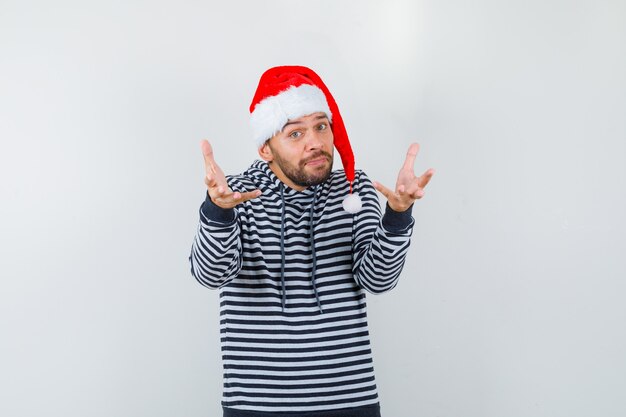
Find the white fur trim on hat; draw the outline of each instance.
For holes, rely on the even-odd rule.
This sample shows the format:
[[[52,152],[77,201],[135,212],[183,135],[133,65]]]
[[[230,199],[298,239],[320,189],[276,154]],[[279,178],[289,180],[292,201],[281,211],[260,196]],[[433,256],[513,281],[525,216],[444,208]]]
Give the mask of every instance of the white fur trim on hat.
[[[275,96],[265,98],[256,105],[250,116],[250,120],[253,134],[253,137],[258,149],[265,143],[265,141],[281,130],[289,120],[301,117],[310,114],[318,112],[325,112],[328,118],[332,123],[332,115],[324,94],[321,89],[315,86],[307,84],[303,84],[297,87],[291,87]]]

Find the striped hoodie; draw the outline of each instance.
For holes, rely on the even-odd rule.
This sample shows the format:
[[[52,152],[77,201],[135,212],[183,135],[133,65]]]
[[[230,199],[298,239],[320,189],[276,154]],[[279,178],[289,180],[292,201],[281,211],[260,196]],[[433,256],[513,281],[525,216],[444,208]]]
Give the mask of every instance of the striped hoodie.
[[[290,413],[318,412],[376,405],[378,400],[367,321],[365,291],[376,294],[395,288],[404,264],[414,222],[410,210],[400,213],[387,208],[383,217],[375,189],[366,174],[357,169],[353,190],[359,193],[364,206],[360,212],[351,215],[342,208],[342,201],[350,189],[343,170],[333,171],[325,182],[300,191],[290,188],[277,178],[265,161],[255,161],[244,173],[226,177],[231,190],[242,192],[260,189],[263,195],[228,210],[218,207],[207,197],[200,209],[200,220],[189,257],[192,274],[202,285],[220,291],[220,324],[223,371],[223,389],[222,404],[225,410]]]

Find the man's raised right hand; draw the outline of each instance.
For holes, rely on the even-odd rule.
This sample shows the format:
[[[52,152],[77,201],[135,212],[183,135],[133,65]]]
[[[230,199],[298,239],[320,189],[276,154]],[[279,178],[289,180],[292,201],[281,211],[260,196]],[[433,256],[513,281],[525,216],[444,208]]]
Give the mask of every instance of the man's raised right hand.
[[[209,195],[214,204],[225,209],[232,208],[245,201],[256,198],[263,193],[259,189],[249,192],[233,192],[228,185],[224,173],[214,160],[212,147],[207,140],[201,140],[201,147],[204,157],[206,174],[205,181]]]

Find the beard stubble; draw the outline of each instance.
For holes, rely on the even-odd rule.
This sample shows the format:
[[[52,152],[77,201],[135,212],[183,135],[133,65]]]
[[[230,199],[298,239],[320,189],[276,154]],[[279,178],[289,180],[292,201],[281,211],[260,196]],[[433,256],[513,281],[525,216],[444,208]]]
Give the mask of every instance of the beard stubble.
[[[278,153],[274,152],[274,162],[276,162],[286,177],[290,179],[296,185],[305,187],[314,186],[326,181],[331,174],[333,162],[333,155],[327,152],[321,150],[305,159],[300,161],[297,166],[283,159]],[[306,168],[306,163],[321,157],[327,158],[326,159],[329,164],[327,168],[323,167],[315,168],[313,173],[307,173]]]

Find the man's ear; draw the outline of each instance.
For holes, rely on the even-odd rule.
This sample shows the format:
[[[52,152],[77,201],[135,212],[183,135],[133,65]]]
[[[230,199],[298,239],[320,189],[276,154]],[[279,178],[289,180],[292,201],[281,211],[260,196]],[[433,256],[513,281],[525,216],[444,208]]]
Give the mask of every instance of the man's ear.
[[[273,159],[273,154],[271,148],[269,144],[269,140],[267,140],[258,150],[259,156],[264,160],[267,162],[271,162]]]

